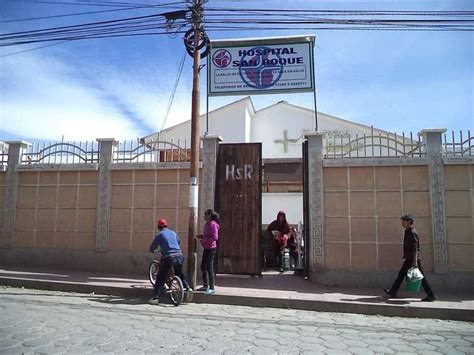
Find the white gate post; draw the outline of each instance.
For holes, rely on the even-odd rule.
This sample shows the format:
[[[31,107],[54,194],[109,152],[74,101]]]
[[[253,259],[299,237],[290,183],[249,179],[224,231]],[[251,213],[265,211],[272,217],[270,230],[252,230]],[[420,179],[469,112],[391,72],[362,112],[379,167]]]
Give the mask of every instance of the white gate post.
[[[442,149],[442,135],[447,129],[425,129],[420,132],[425,149],[428,162],[429,176],[429,185],[432,223],[432,231],[434,258],[434,269],[435,273],[443,274],[448,272],[448,255],[447,246],[446,223],[446,210],[444,194],[444,167]]]
[[[323,224],[324,219],[323,208],[323,141],[324,133],[319,131],[309,133],[305,136],[307,140],[308,148],[308,190],[306,193],[308,194],[309,226],[304,226],[306,232],[308,237],[306,240],[310,244],[308,249],[310,253],[307,257],[309,262],[310,275],[320,270],[324,269],[324,247]]]
[[[99,151],[99,173],[97,197],[97,220],[96,239],[95,250],[99,252],[105,252],[108,248],[111,203],[111,176],[110,165],[113,160],[113,149],[118,143],[114,138],[99,138],[96,140],[100,143]]]
[[[22,150],[28,147],[31,144],[23,141],[10,141],[4,143],[8,144],[8,161],[5,185],[3,213],[3,229],[0,241],[0,247],[5,248],[11,248],[13,245],[15,222],[17,208],[19,180],[17,166],[21,164],[21,160]]]

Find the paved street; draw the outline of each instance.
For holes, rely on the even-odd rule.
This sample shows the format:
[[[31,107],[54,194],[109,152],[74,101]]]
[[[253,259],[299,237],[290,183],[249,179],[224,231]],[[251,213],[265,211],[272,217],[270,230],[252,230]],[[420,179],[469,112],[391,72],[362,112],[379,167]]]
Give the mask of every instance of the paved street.
[[[361,354],[382,353],[459,354],[474,353],[474,324],[464,322],[424,319],[414,319],[359,315],[231,306],[206,304],[185,304],[179,307],[168,305],[153,306],[137,300],[130,300],[114,297],[10,288],[1,286],[0,294],[0,354],[43,353],[184,353],[294,353]]]

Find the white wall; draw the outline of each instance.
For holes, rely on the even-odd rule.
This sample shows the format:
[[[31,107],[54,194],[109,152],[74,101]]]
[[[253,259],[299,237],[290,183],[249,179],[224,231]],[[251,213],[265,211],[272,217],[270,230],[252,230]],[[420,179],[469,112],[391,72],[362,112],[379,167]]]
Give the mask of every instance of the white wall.
[[[283,210],[286,214],[288,223],[292,225],[298,225],[299,221],[303,222],[303,193],[262,193],[262,224],[265,225],[269,224],[276,219],[278,211]]]
[[[246,116],[247,116],[246,101],[241,101],[231,105],[227,106],[215,111],[211,117],[209,128],[209,134],[216,134],[222,137],[224,143],[238,143],[249,142],[246,140],[248,128],[246,126],[247,121]]]
[[[278,104],[269,108],[257,112],[253,118],[252,125],[251,140],[257,142],[262,142],[262,154],[263,158],[298,158],[302,156],[302,150],[301,145],[304,138],[304,131],[311,130],[314,125],[314,119],[312,114],[303,110],[294,108],[284,104]],[[293,139],[298,139],[297,143],[289,143],[287,152],[285,154],[283,144],[274,142],[274,140],[281,140],[284,136],[284,130],[288,131],[288,138]]]
[[[249,141],[251,114],[248,108],[249,104],[249,100],[241,100],[213,111],[209,113],[209,133],[218,135],[222,137],[224,143],[241,143]],[[175,144],[179,138],[182,143],[186,139],[188,148],[190,148],[191,126],[191,121],[187,121],[159,132],[160,140],[164,140],[168,141],[172,139]],[[205,135],[207,122],[205,113],[200,116],[200,136]]]
[[[221,136],[224,143],[262,142],[262,158],[300,158],[302,154],[302,142],[306,133],[315,129],[314,113],[310,110],[283,102],[265,108],[254,113],[250,99],[244,99],[222,107],[209,113],[209,133]],[[323,143],[329,147],[328,152],[332,151],[330,146],[337,146],[339,151],[343,151],[339,145],[348,143],[349,139],[346,135],[346,131],[354,140],[356,132],[360,137],[364,134],[371,135],[371,128],[322,113],[318,113],[318,130],[329,132]],[[163,131],[159,134],[162,140],[172,140],[176,143],[178,138],[181,142],[186,138],[187,142],[186,146],[190,148],[190,120],[184,123]],[[298,139],[293,143],[288,143],[288,149],[285,154],[283,144],[273,142],[284,138],[284,130],[287,130],[287,139]],[[201,137],[206,131],[206,114],[200,117],[200,125]],[[371,155],[370,147],[365,149],[366,154]],[[381,155],[377,148],[374,151],[375,155]],[[378,134],[378,130],[374,130],[374,134]],[[336,135],[336,140],[331,139]]]

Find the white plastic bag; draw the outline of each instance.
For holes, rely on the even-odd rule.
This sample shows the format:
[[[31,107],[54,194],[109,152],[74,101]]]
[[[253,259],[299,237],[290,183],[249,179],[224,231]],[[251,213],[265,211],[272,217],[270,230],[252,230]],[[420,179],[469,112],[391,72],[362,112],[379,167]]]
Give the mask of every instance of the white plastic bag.
[[[407,278],[415,282],[423,279],[424,276],[423,275],[420,270],[416,267],[411,267],[407,272]]]

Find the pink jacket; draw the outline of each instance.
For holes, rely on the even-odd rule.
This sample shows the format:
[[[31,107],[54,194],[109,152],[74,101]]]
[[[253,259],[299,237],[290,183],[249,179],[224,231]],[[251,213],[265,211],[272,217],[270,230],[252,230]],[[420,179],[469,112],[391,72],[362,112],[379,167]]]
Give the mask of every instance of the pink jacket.
[[[212,220],[207,222],[206,223],[204,227],[203,237],[201,241],[201,243],[204,249],[213,249],[217,248],[217,243],[219,230],[220,228],[219,224]]]

